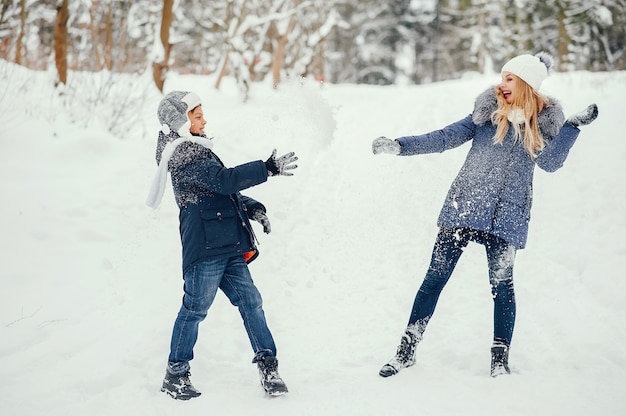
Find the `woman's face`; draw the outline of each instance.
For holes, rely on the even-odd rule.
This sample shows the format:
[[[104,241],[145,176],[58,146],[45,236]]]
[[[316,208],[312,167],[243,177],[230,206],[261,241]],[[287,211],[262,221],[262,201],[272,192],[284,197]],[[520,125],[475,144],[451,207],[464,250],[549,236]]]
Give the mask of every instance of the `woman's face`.
[[[500,91],[508,104],[512,104],[515,100],[516,95],[518,91],[518,77],[513,74],[509,72],[504,72],[502,75],[502,81],[499,86]]]
[[[188,117],[191,123],[190,132],[193,134],[204,134],[204,127],[207,123],[203,116],[203,111],[201,106],[198,106],[192,110],[188,112]]]

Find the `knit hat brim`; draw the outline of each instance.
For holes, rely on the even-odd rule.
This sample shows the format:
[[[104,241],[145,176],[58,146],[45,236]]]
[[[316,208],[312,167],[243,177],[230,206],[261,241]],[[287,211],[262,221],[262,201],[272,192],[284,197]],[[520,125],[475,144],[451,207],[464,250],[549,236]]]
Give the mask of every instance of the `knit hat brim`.
[[[509,72],[517,76],[537,91],[540,89],[541,85],[548,75],[552,64],[552,57],[544,52],[542,52],[535,55],[525,54],[517,56],[508,61],[502,68],[501,73]]]
[[[181,136],[190,136],[189,129],[191,126],[187,113],[201,104],[201,100],[199,96],[193,92],[183,91],[172,91],[165,96],[160,103],[157,112],[158,119],[162,126],[162,130],[165,134],[169,134],[169,131],[175,131]]]

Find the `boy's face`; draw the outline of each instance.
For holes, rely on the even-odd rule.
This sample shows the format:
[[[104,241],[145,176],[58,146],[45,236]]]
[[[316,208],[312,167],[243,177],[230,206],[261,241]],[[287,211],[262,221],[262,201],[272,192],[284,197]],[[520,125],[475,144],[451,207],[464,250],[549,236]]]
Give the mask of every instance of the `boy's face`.
[[[192,110],[187,113],[188,117],[191,123],[190,132],[193,134],[204,134],[204,127],[207,123],[203,115],[203,111],[201,106],[198,106]]]

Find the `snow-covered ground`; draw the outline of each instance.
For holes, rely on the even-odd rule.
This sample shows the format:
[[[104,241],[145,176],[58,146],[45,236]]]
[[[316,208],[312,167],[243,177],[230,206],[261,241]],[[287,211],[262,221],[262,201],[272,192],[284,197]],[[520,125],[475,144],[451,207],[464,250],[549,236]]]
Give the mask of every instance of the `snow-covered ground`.
[[[436,231],[435,221],[449,185],[463,162],[469,145],[441,154],[404,158],[371,154],[371,140],[381,135],[393,137],[430,131],[462,118],[472,110],[474,98],[500,78],[495,73],[423,86],[384,87],[286,82],[276,92],[266,85],[255,85],[249,102],[242,105],[233,84],[214,91],[212,78],[171,74],[165,89],[193,89],[203,97],[208,131],[215,135],[215,151],[229,166],[268,157],[275,146],[280,153],[295,150],[301,159],[294,177],[277,177],[245,192],[267,205],[273,233],[259,233],[261,256],[250,267],[264,298],[267,318],[278,345],[281,374],[291,390],[287,396],[268,400],[262,391],[238,311],[220,294],[202,326],[192,365],[192,381],[204,395],[188,402],[174,401],[160,392],[173,322],[182,296],[177,211],[169,185],[162,206],[153,212],[144,203],[155,168],[158,93],[140,86],[110,92],[105,103],[87,107],[76,100],[87,99],[89,87],[60,99],[51,92],[51,74],[26,71],[3,64],[0,73],[0,370],[1,416],[147,415],[471,415],[626,415],[626,314],[624,265],[626,260],[625,179],[626,141],[620,125],[626,105],[626,72],[553,74],[544,84],[544,92],[559,98],[568,115],[595,101],[601,110],[597,121],[584,128],[563,169],[551,175],[537,169],[528,248],[518,253],[515,274],[519,316],[510,358],[512,376],[489,378],[492,309],[483,247],[472,244],[467,249],[443,294],[418,352],[416,366],[384,380],[377,371],[395,352],[417,289],[425,273]],[[115,135],[104,127],[116,122]]]

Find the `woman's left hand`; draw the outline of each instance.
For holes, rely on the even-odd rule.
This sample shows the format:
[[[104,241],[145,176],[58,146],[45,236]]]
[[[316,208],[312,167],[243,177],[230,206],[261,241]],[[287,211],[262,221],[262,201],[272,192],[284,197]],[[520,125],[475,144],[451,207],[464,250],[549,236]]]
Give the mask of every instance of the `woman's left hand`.
[[[588,125],[596,119],[598,115],[598,108],[595,103],[590,105],[584,110],[578,113],[572,115],[565,121],[568,123],[576,127],[584,125]]]

